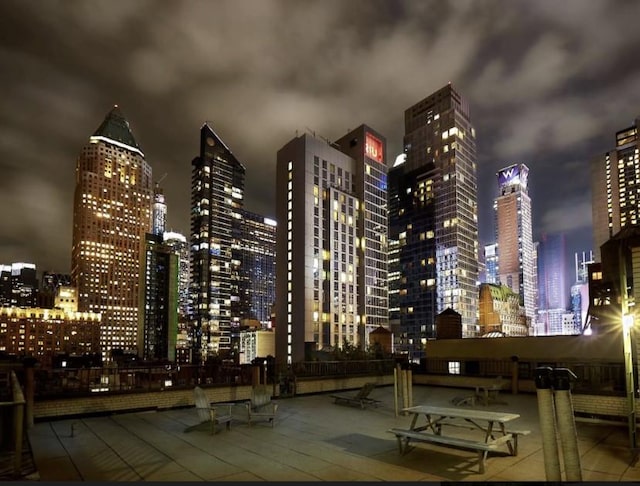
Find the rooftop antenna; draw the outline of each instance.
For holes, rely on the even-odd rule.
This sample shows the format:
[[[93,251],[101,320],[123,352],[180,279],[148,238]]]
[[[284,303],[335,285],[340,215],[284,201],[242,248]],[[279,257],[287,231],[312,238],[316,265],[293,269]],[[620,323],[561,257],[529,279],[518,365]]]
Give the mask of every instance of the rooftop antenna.
[[[168,176],[168,173],[164,173],[159,180],[156,181],[156,186],[159,186],[162,181]]]

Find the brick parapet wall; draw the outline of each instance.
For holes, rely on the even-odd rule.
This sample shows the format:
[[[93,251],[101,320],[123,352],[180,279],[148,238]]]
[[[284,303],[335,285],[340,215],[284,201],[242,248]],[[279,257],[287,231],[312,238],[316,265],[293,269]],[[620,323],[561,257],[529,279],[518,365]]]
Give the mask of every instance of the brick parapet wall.
[[[164,391],[118,394],[98,394],[94,396],[53,399],[36,401],[34,405],[34,418],[39,420],[59,417],[121,412],[150,409],[165,409],[194,406],[193,391],[189,389],[169,389]],[[366,376],[320,379],[299,379],[295,385],[295,393],[299,395],[357,389],[361,388],[366,382],[373,382],[378,386],[393,385],[394,379],[392,374],[382,376]],[[572,394],[573,407],[575,412],[593,415],[626,416],[626,397],[616,396]],[[496,380],[489,378],[473,378],[472,384],[467,377],[413,374],[413,385],[461,387],[475,386],[482,383],[489,384]],[[235,402],[249,400],[252,386],[235,386],[233,387],[208,387],[203,389],[211,402]],[[520,380],[518,387],[520,392],[535,393],[535,385],[532,380]],[[279,387],[275,386],[274,395],[278,397]],[[640,415],[640,400],[637,401],[637,411]]]
[[[42,419],[67,416],[76,416],[94,414],[123,412],[131,410],[158,409],[165,409],[194,406],[193,389],[168,389],[163,391],[119,394],[96,394],[95,396],[62,398],[36,401],[34,405],[34,419]],[[211,402],[229,402],[249,400],[252,386],[236,386],[234,387],[216,387],[204,388],[206,394]]]
[[[372,376],[323,379],[316,379],[298,380],[296,383],[296,394],[306,394],[338,391],[361,388],[366,382],[374,382],[376,386],[393,385],[393,375],[386,375],[384,376]]]

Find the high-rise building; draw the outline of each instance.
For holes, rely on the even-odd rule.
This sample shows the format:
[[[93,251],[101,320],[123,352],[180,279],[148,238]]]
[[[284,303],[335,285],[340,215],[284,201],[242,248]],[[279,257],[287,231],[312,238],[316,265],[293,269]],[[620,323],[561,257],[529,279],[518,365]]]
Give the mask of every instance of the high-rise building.
[[[232,307],[239,304],[240,282],[240,242],[245,173],[245,168],[206,122],[200,130],[200,155],[192,160],[191,239],[191,275],[192,325],[194,329],[194,363],[200,363],[206,356],[221,352],[228,352],[232,349],[231,336],[232,325],[239,325],[239,318]]]
[[[128,353],[137,353],[136,342],[138,324],[139,274],[145,235],[151,228],[151,211],[153,194],[152,171],[132,133],[128,122],[117,106],[109,112],[100,126],[90,138],[77,160],[73,218],[72,281],[78,292],[79,311],[101,313],[101,345],[104,358],[111,359],[111,350],[118,349]]]
[[[499,268],[498,259],[497,246],[494,242],[494,244],[485,245],[484,250],[485,261],[486,275],[486,283],[492,283],[494,284],[498,282],[498,276]]]
[[[138,354],[143,360],[152,361],[175,361],[178,321],[179,256],[172,246],[165,243],[164,239],[166,224],[167,207],[162,189],[156,181],[154,193],[154,203],[152,209],[152,232],[145,235],[145,246],[141,264],[141,277],[140,308],[138,334]]]
[[[152,232],[153,234],[162,236],[166,228],[166,222],[167,206],[165,200],[164,191],[156,181],[154,192],[154,201],[152,211]]]
[[[36,265],[29,263],[17,262],[10,265],[0,265],[0,306],[9,307],[35,307],[38,294],[38,283],[36,273]]]
[[[271,315],[271,309],[275,301],[276,275],[276,221],[257,214],[244,210],[243,217],[241,247],[241,273],[246,283],[244,287],[246,291],[245,299],[248,304],[248,318],[258,320],[265,327],[270,327]]]
[[[563,314],[567,312],[567,303],[570,290],[566,284],[566,246],[564,233],[543,234],[538,246],[538,297],[539,320],[536,335],[555,335],[562,334],[565,327],[563,323]]]
[[[178,255],[178,269],[177,324],[176,355],[176,362],[181,363],[189,363],[193,360],[191,354],[193,349],[192,342],[192,329],[189,322],[189,317],[191,314],[191,307],[189,298],[190,278],[191,273],[190,266],[190,252],[186,237],[180,233],[174,232],[165,232],[163,236],[164,244],[171,248],[172,251]]]
[[[306,134],[294,138],[277,152],[276,209],[278,228],[277,236],[276,325],[276,358],[281,362],[300,362],[312,351],[340,348],[345,341],[363,348],[367,346],[368,330],[387,325],[386,210],[387,169],[385,163],[386,141],[380,134],[363,124],[334,143]]]
[[[582,332],[586,328],[589,304],[589,275],[588,268],[590,264],[594,263],[593,255],[592,251],[584,252],[574,254],[575,268],[575,278],[574,283],[571,287],[571,309],[573,313],[576,331]]]
[[[588,283],[588,265],[594,262],[594,256],[593,251],[589,250],[590,251],[584,251],[580,253],[576,252],[574,254],[574,262],[575,278],[575,282],[584,283]]]
[[[529,327],[535,326],[536,316],[536,263],[534,257],[534,246],[532,232],[532,219],[531,200],[528,193],[528,167],[523,164],[515,164],[500,170],[497,174],[500,194],[495,200],[494,204],[496,227],[496,235],[498,262],[498,282],[520,295]]]
[[[142,359],[150,361],[175,361],[178,319],[178,254],[168,245],[163,242],[163,235],[148,233],[145,237],[145,249],[141,263],[142,275],[141,273],[140,311],[138,333],[138,353]]]
[[[594,241],[594,257],[597,262],[601,261],[600,252],[600,247],[627,225],[640,225],[640,116],[630,126],[616,133],[616,145],[615,149],[595,158],[591,164],[592,202],[593,235]]]
[[[190,314],[189,287],[190,277],[189,246],[185,236],[177,232],[169,231],[163,234],[163,239],[165,244],[171,247],[174,252],[178,254],[179,258],[178,269],[178,312],[179,320],[187,319]]]
[[[390,282],[392,318],[394,325],[395,347],[397,352],[413,354],[414,359],[422,356],[422,348],[428,337],[435,337],[435,316],[449,307],[461,314],[463,337],[472,337],[478,335],[477,314],[478,244],[475,130],[471,124],[468,103],[450,84],[405,110],[404,156],[398,158],[389,173],[389,220],[391,244],[398,245],[396,266],[392,266]]]
[[[386,140],[366,125],[362,125],[336,141],[334,145],[354,160],[354,173],[356,177],[351,180],[352,187],[357,198],[363,206],[361,210],[365,217],[357,218],[355,231],[360,239],[360,245],[356,248],[358,260],[357,273],[358,300],[357,307],[361,320],[359,330],[359,341],[362,347],[369,346],[369,334],[381,326],[386,328],[389,323],[388,278],[388,211],[386,151]],[[329,174],[329,184],[331,184],[331,174]]]

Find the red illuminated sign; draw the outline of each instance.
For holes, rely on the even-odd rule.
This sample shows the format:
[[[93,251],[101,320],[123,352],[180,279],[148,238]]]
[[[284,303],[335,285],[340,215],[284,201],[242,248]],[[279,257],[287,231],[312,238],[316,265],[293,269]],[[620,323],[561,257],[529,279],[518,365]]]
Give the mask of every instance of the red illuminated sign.
[[[369,133],[366,133],[365,148],[365,155],[370,158],[380,163],[383,163],[383,145],[381,141]]]

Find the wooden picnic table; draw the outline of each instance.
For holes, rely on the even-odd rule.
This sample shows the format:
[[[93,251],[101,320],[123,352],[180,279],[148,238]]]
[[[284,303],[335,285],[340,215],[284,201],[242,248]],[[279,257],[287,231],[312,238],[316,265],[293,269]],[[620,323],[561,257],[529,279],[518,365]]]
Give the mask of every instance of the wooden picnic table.
[[[397,436],[400,453],[406,453],[410,440],[429,442],[440,445],[468,449],[477,451],[479,455],[480,472],[484,473],[484,464],[488,452],[496,450],[502,445],[506,444],[510,455],[517,456],[517,441],[518,435],[526,435],[530,431],[506,431],[506,424],[520,417],[519,414],[504,412],[419,405],[402,410],[413,415],[409,429],[390,429]],[[464,437],[443,435],[442,431],[443,427],[464,427],[474,431],[482,431],[482,437],[468,438]],[[426,423],[419,423],[420,417],[424,417]]]

